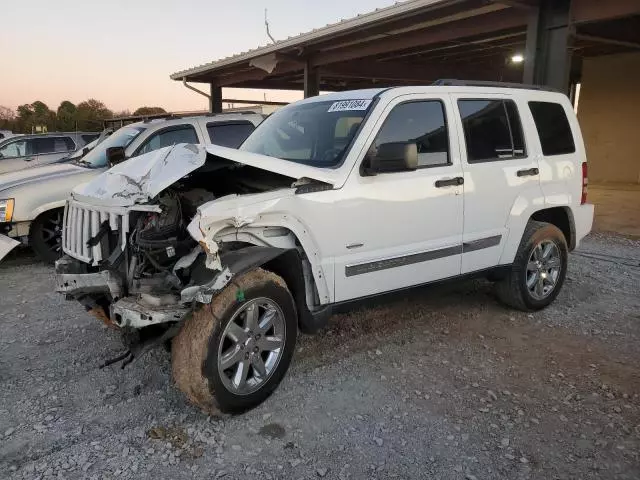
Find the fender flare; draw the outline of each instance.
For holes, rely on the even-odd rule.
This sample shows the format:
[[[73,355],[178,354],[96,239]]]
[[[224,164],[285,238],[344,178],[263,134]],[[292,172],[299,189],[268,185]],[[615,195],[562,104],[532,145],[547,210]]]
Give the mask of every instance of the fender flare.
[[[304,333],[315,333],[326,325],[331,314],[331,307],[327,306],[311,313],[306,302],[306,288],[300,255],[296,249],[259,246],[248,246],[240,249],[220,253],[220,262],[224,269],[213,271],[205,266],[206,254],[200,253],[191,266],[191,283],[181,292],[182,302],[189,302],[210,303],[216,294],[224,289],[237,276],[257,268],[262,267],[283,277],[293,297],[297,311],[299,328]]]

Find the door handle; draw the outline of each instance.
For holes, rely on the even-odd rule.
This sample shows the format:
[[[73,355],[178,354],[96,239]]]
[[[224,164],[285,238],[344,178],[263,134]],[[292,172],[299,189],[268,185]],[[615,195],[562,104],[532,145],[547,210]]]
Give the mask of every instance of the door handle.
[[[517,176],[519,177],[530,176],[534,176],[539,174],[539,169],[537,168],[529,168],[531,169],[526,169],[517,171]]]
[[[464,183],[464,178],[462,177],[454,177],[456,178],[436,180],[435,185],[437,188],[441,188],[451,186],[456,186],[463,185]]]

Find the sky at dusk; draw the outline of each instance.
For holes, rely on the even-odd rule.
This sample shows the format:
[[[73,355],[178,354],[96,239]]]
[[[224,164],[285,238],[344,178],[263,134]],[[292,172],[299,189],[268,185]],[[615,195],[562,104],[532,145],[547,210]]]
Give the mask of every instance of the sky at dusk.
[[[41,100],[54,110],[63,99],[77,103],[92,97],[100,100],[113,110],[134,110],[140,106],[160,106],[169,111],[207,109],[206,98],[188,90],[180,83],[169,79],[171,73],[255,48],[268,42],[264,26],[264,9],[267,7],[271,33],[278,40],[362,13],[393,4],[393,0],[318,0],[244,0],[226,1],[204,0],[115,0],[106,1],[86,0],[29,0],[12,2],[2,7],[2,26],[0,33],[2,64],[0,79],[0,105],[15,108],[21,104]],[[224,97],[253,99],[264,97],[260,91],[226,89]],[[290,101],[301,97],[301,93],[267,91],[267,99]]]

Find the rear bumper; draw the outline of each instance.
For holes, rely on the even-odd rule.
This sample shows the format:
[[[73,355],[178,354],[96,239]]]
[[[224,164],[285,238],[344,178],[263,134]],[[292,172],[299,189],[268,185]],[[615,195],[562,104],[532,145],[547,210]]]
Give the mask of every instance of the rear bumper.
[[[576,240],[576,248],[578,247],[582,239],[592,230],[594,215],[594,205],[587,203],[573,208],[572,211],[574,219]]]

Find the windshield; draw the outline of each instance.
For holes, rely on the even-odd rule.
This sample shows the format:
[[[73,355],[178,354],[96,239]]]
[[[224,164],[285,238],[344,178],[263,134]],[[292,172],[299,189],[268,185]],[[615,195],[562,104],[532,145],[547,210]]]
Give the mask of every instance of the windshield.
[[[253,132],[241,146],[240,150],[251,152],[318,167],[335,167],[341,163],[363,119],[371,107],[373,100],[347,100],[343,101],[310,102],[282,108],[271,115]]]
[[[98,139],[97,139],[87,144],[83,147],[75,151],[71,154],[68,156],[63,158],[63,160],[76,160],[80,158],[84,155],[85,155],[85,151],[89,151],[93,149],[98,143]]]
[[[108,165],[106,154],[107,147],[121,147],[125,148],[142,132],[146,129],[146,127],[138,126],[126,126],[119,129],[110,136],[101,142],[81,159],[80,162],[94,168],[104,167]]]

